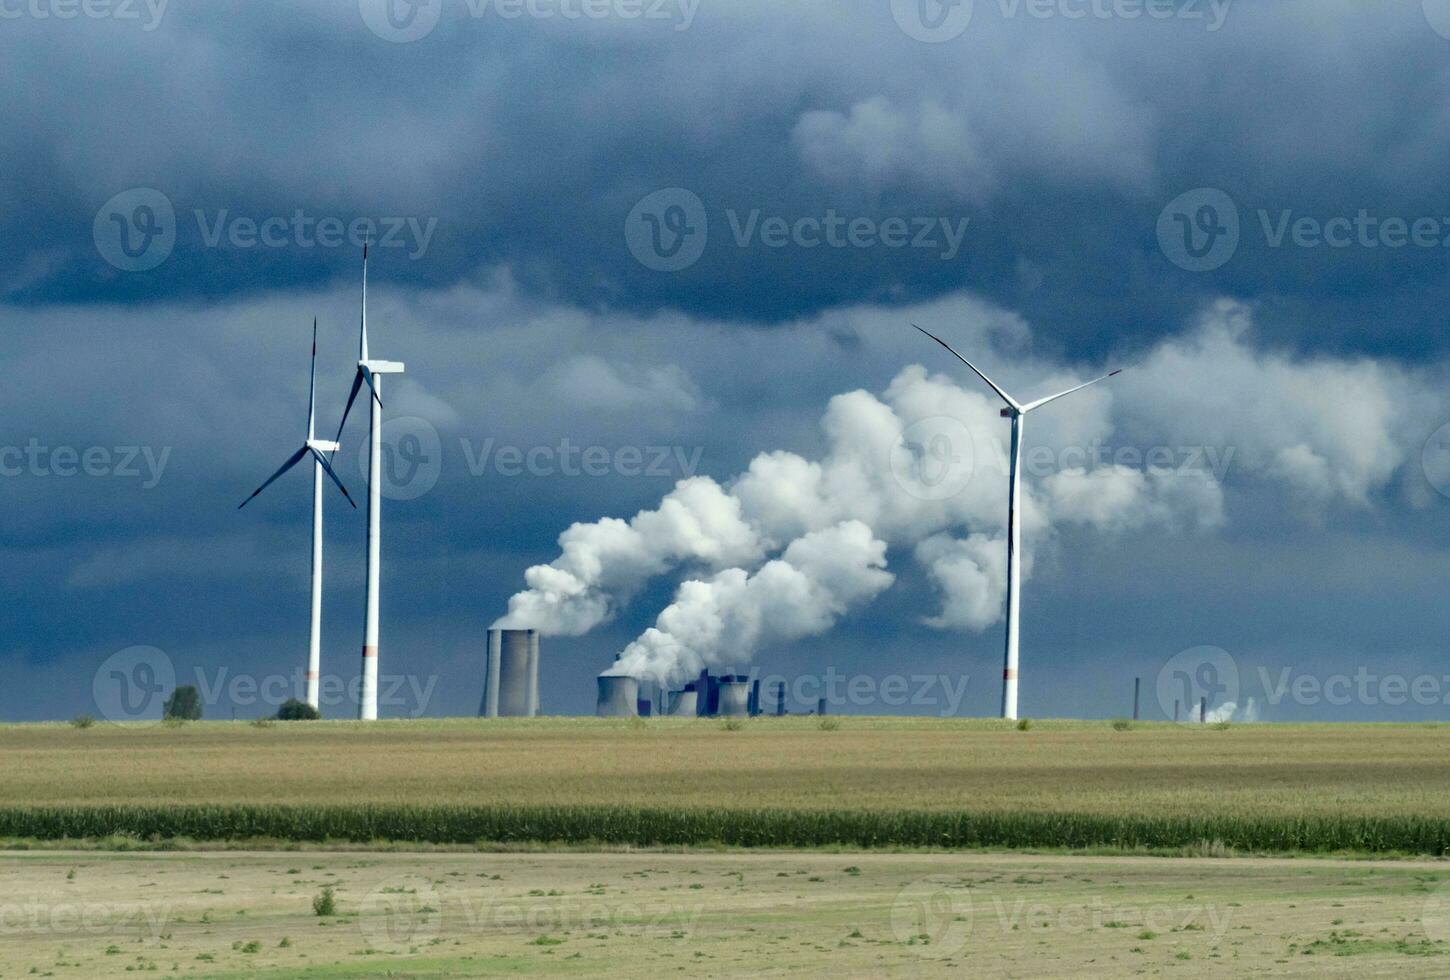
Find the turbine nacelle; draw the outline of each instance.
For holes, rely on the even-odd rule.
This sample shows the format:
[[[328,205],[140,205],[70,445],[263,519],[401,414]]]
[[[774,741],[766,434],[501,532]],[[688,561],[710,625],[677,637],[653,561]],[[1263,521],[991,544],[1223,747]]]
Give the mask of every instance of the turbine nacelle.
[[[403,362],[369,359],[358,361],[358,369],[375,375],[392,374],[402,374],[406,370]]]

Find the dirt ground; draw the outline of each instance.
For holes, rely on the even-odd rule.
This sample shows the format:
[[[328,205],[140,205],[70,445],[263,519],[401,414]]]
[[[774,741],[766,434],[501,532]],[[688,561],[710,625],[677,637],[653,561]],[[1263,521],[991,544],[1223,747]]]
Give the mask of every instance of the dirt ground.
[[[1450,975],[1450,862],[1368,861],[790,852],[680,853],[389,853],[298,850],[283,852],[8,852],[0,855],[0,976],[96,977],[161,971],[200,976],[456,977],[498,973],[644,976],[680,972],[700,976],[783,974],[1064,977],[1293,975],[1429,977]],[[335,909],[314,909],[330,887]]]

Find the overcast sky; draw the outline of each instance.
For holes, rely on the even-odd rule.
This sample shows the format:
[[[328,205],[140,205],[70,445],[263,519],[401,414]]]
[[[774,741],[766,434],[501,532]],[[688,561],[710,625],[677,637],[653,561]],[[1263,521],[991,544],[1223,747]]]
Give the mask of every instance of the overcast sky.
[[[477,713],[487,630],[525,586],[525,570],[557,561],[567,527],[657,511],[662,500],[709,500],[641,566],[590,593],[596,616],[543,640],[543,711],[592,713],[595,676],[654,626],[677,637],[707,621],[704,660],[788,678],[801,703],[830,695],[834,712],[993,715],[1000,693],[1006,481],[996,460],[1006,433],[988,389],[909,326],[937,331],[1023,400],[1123,367],[1124,375],[1028,417],[1028,575],[1021,624],[1024,716],[1125,716],[1140,676],[1144,718],[1205,692],[1233,718],[1414,720],[1450,718],[1450,428],[1450,267],[1450,0],[989,0],[799,3],[693,0],[324,0],[316,3],[0,0],[0,357],[0,551],[6,594],[0,609],[0,716],[41,720],[108,711],[95,694],[114,674],[201,684],[209,717],[256,717],[295,692],[306,655],[310,479],[299,468],[240,514],[235,506],[304,439],[310,330],[319,317],[319,429],[331,438],[356,361],[361,236],[371,235],[371,353],[408,364],[384,389],[393,478],[383,512],[382,715]],[[337,493],[328,492],[323,670],[340,689],[356,683],[362,627],[364,522]],[[349,420],[338,472],[362,500],[366,413]],[[771,585],[784,567],[801,574],[800,594]],[[323,710],[354,715],[344,689]]]

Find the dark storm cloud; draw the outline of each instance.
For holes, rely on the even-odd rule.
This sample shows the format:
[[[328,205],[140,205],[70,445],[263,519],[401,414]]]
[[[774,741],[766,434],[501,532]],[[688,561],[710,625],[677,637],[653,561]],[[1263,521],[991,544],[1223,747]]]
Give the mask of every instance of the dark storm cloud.
[[[380,0],[317,5],[170,3],[157,21],[22,16],[2,22],[6,102],[1,250],[10,298],[26,303],[204,298],[321,285],[354,266],[347,224],[371,217],[402,258],[379,273],[412,285],[446,286],[502,261],[527,291],[592,308],[655,309],[770,323],[857,301],[912,301],[967,287],[1025,313],[1047,341],[1072,354],[1102,354],[1126,337],[1143,340],[1175,329],[1209,296],[1263,300],[1266,327],[1287,342],[1412,356],[1439,348],[1449,235],[1450,46],[1417,0],[1389,4],[1253,2],[1023,4],[977,0],[961,34],[926,44],[909,5],[643,4],[634,18],[630,4],[514,6],[431,0],[407,43],[390,43]],[[177,215],[175,248],[155,270],[122,273],[101,258],[91,235],[97,212],[116,194],[138,186],[162,191]],[[1182,193],[1204,187],[1224,190],[1242,218],[1238,250],[1217,269],[1192,273],[1170,263],[1157,241],[1160,212]],[[645,268],[626,247],[625,220],[642,197],[675,186],[697,196],[709,227],[703,255],[678,272]],[[1284,231],[1305,217],[1330,233],[1364,210],[1376,230],[1343,247]],[[1384,221],[1436,220],[1417,245],[1378,232]]]

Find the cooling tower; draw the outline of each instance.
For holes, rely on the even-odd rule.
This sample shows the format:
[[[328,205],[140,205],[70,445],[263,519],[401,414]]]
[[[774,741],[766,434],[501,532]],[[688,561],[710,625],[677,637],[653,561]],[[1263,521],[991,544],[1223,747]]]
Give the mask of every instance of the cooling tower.
[[[694,717],[698,715],[698,694],[693,685],[687,685],[684,690],[671,693],[671,707],[670,714],[675,716]]]
[[[749,716],[750,682],[746,677],[729,675],[720,679],[719,690],[718,714],[723,717],[745,717]]]
[[[636,679],[628,675],[606,672],[597,676],[598,696],[596,713],[597,717],[637,717],[638,683]]]
[[[488,633],[488,662],[480,714],[485,717],[529,717],[537,715],[539,706],[538,682],[539,634],[534,630],[512,630],[490,629]]]

